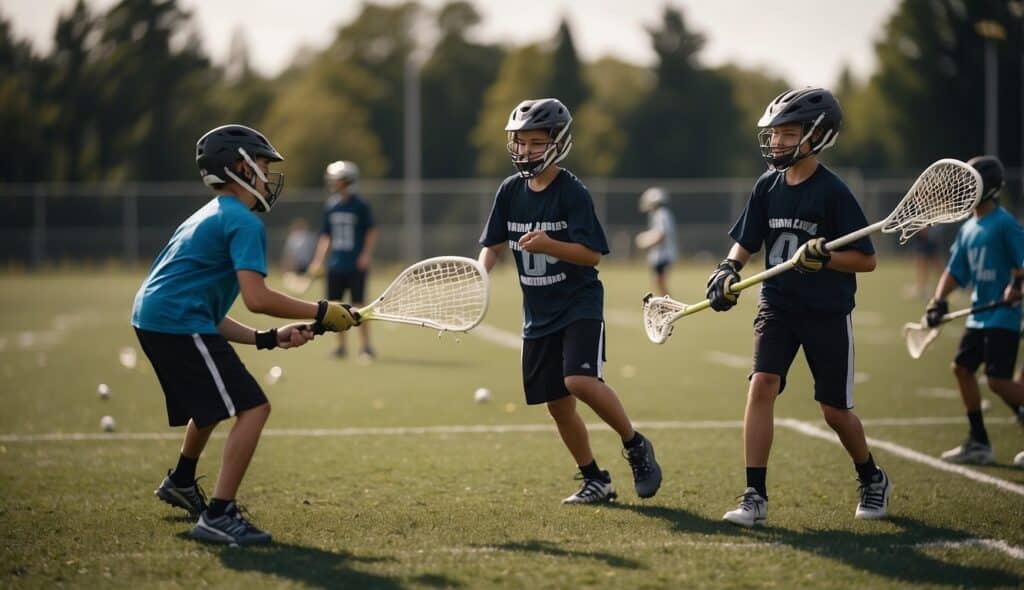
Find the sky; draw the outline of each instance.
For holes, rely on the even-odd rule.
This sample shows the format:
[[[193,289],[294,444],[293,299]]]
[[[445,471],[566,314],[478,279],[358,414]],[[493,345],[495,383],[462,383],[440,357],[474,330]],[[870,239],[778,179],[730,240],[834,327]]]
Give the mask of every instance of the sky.
[[[655,58],[646,28],[658,26],[666,4],[682,9],[689,27],[704,34],[707,40],[700,59],[711,67],[730,62],[782,76],[793,86],[832,86],[845,64],[861,77],[871,74],[875,66],[873,46],[900,0],[668,0],[472,0],[484,18],[475,37],[479,40],[517,44],[552,38],[562,18],[568,18],[580,56],[588,62],[608,55],[642,65],[651,65]],[[322,48],[332,40],[338,27],[354,18],[363,3],[353,0],[179,0],[179,4],[192,11],[208,55],[222,63],[235,28],[245,29],[253,67],[264,74],[276,74],[286,67],[300,47]],[[69,10],[75,0],[4,0],[0,13],[9,20],[18,38],[28,38],[42,54],[50,50],[57,16]],[[115,0],[87,0],[94,9],[107,9]],[[444,0],[420,0],[425,7],[438,8]],[[395,4],[396,0],[377,0],[384,4]]]

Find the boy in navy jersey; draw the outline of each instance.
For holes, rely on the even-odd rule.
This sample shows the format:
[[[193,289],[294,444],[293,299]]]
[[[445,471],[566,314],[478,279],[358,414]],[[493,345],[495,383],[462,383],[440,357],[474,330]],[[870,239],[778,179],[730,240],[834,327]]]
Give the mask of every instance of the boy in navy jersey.
[[[635,431],[616,393],[602,380],[605,357],[605,328],[603,320],[603,288],[595,268],[609,248],[587,188],[572,173],[557,166],[572,147],[571,114],[559,100],[550,98],[524,101],[513,110],[507,123],[508,148],[518,172],[501,183],[481,239],[480,261],[489,272],[503,249],[512,249],[523,294],[524,319],[522,361],[523,380],[527,404],[546,404],[562,439],[580,470],[581,488],[563,500],[567,505],[611,501],[617,496],[608,472],[600,469],[590,448],[587,428],[576,408],[577,398],[592,408],[620,437],[633,474],[635,488],[641,499],[655,496],[662,478],[650,441]]]
[[[356,164],[350,161],[336,161],[327,166],[325,172],[325,183],[330,194],[325,204],[319,240],[309,273],[315,276],[322,274],[325,261],[327,268],[327,299],[331,301],[344,300],[347,292],[353,305],[362,306],[365,302],[365,290],[372,258],[378,235],[371,208],[367,202],[355,192],[355,186],[359,179],[359,170]],[[369,361],[375,359],[375,352],[370,341],[369,325],[364,323],[358,326],[362,343],[359,356],[360,360]],[[335,357],[342,358],[346,356],[346,333],[339,332]]]
[[[929,325],[937,325],[948,311],[947,296],[955,289],[973,284],[972,305],[977,306],[1001,300],[1015,302],[1021,299],[1021,282],[1024,277],[1024,232],[1015,218],[1000,205],[997,197],[1005,181],[1002,163],[994,156],[979,156],[968,161],[982,176],[984,193],[972,217],[961,226],[951,250],[949,262],[926,309],[926,319]],[[1007,305],[969,316],[953,366],[970,427],[968,438],[962,445],[942,453],[941,458],[948,462],[962,464],[988,464],[994,461],[993,451],[983,421],[979,388],[975,372],[984,363],[989,388],[1013,408],[1019,419],[1024,398],[1024,384],[1012,380],[1020,339],[1021,307]]]
[[[269,400],[228,342],[255,346],[260,349],[301,347],[322,330],[347,331],[356,321],[345,305],[323,301],[316,303],[291,298],[266,286],[266,233],[262,222],[254,212],[269,212],[283,188],[283,174],[268,171],[271,163],[284,160],[262,133],[242,125],[224,125],[207,132],[197,143],[196,161],[205,184],[219,193],[180,225],[156,260],[135,297],[131,320],[142,348],[154,368],[163,390],[170,426],[187,426],[177,467],[170,471],[154,494],[163,501],[186,510],[198,520],[190,536],[210,542],[239,545],[268,543],[272,536],[252,525],[234,501],[270,411]],[[195,478],[196,464],[218,422],[234,417],[235,422],[224,444],[222,466],[209,505]],[[317,326],[304,321],[260,332],[226,315],[240,292],[248,310],[280,318],[303,319],[316,318]]]
[[[770,169],[757,180],[745,210],[729,234],[735,241],[726,260],[720,263],[709,279],[707,295],[716,311],[729,310],[739,298],[727,288],[740,280],[739,270],[764,245],[768,269],[797,255],[797,272],[784,273],[763,282],[755,325],[755,348],[744,422],[744,445],[748,486],[737,509],[726,513],[723,520],[745,526],[764,525],[767,515],[766,471],[773,435],[774,400],[784,391],[787,371],[801,346],[814,379],[815,397],[828,424],[835,431],[854,462],[860,485],[856,518],[885,518],[892,486],[886,474],[876,466],[869,451],[861,423],[853,411],[854,349],[851,316],[856,288],[855,272],[871,272],[876,264],[873,246],[867,237],[832,253],[825,250],[825,242],[868,225],[864,215],[845,182],[817,161],[817,154],[834,144],[843,118],[839,104],[828,90],[809,88],[784,92],[770,103],[758,124],[761,150]]]

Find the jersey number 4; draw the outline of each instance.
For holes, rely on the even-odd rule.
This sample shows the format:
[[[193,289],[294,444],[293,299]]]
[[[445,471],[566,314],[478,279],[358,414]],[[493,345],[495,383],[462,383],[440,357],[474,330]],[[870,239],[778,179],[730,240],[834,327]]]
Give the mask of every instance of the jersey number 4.
[[[783,232],[778,236],[773,244],[768,256],[768,261],[770,266],[775,266],[784,262],[793,256],[797,249],[799,244],[799,239],[795,234],[788,232]]]

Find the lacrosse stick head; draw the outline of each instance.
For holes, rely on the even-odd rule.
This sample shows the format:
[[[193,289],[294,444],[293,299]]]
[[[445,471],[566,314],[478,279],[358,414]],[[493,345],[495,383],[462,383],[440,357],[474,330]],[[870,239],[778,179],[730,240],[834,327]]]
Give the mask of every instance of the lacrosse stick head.
[[[913,359],[917,359],[921,357],[926,348],[935,340],[938,335],[940,330],[938,327],[930,328],[925,323],[906,323],[903,327],[903,334],[908,352]]]
[[[375,319],[383,319],[433,328],[444,331],[465,332],[476,326],[483,318],[487,309],[489,286],[487,272],[478,261],[461,257],[445,256],[423,260],[405,269],[376,301],[366,308],[368,317]]]
[[[971,166],[956,159],[942,159],[932,164],[923,172],[887,219],[882,231],[886,233],[899,233],[900,244],[904,244],[921,229],[935,224],[957,222],[969,216],[978,203],[982,194],[983,183],[980,174]]]
[[[672,323],[685,312],[687,305],[667,297],[654,297],[652,293],[647,293],[643,299],[643,318],[645,331],[649,339],[656,344],[663,344],[672,333]]]

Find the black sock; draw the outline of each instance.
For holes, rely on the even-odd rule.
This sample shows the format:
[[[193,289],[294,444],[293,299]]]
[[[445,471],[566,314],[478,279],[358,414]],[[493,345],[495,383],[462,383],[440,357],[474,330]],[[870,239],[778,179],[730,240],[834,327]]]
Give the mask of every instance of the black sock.
[[[629,440],[623,442],[624,448],[629,449],[638,446],[642,443],[644,439],[642,435],[638,431],[634,431],[634,436]]]
[[[222,516],[228,506],[233,500],[223,500],[216,498],[212,498],[207,507],[207,515],[211,518],[216,518]]]
[[[579,468],[585,479],[595,479],[605,481],[609,479],[606,473],[602,472],[598,466],[595,460],[587,465],[579,466]]]
[[[966,413],[970,424],[970,436],[972,440],[986,445],[990,445],[981,410]]]
[[[177,465],[170,477],[175,484],[180,487],[184,487],[191,486],[195,480],[195,475],[198,458],[190,458],[180,455]]]
[[[754,488],[766,501],[768,497],[766,491],[766,477],[767,467],[748,467],[746,469],[747,486]]]
[[[872,482],[878,471],[878,469],[873,459],[873,456],[870,452],[868,459],[863,463],[855,463],[855,468],[858,475],[858,479],[862,482]]]

